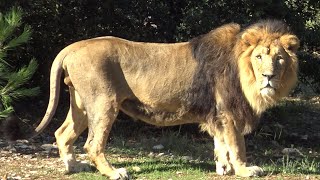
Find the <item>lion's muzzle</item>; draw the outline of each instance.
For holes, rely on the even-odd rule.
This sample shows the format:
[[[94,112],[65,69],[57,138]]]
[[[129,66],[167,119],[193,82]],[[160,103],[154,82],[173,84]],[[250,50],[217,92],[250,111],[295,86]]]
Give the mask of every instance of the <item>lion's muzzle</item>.
[[[278,83],[275,82],[277,81],[273,78],[277,76],[273,74],[262,74],[263,79],[262,80],[260,91],[261,95],[266,96],[274,96],[277,88],[278,87]]]

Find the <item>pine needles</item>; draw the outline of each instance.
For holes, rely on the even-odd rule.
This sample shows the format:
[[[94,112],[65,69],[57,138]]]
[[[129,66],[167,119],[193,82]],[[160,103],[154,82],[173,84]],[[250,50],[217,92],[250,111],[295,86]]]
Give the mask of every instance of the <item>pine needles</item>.
[[[28,65],[16,66],[22,62],[17,63],[17,60],[8,59],[8,53],[14,53],[14,49],[23,44],[29,41],[31,36],[32,31],[30,26],[26,25],[22,27],[22,10],[19,8],[12,8],[11,11],[4,14],[0,13],[0,119],[8,116],[14,110],[12,106],[14,102],[22,98],[35,96],[39,94],[39,87],[29,88],[24,86],[30,81],[38,66],[38,64],[35,59],[31,59]]]

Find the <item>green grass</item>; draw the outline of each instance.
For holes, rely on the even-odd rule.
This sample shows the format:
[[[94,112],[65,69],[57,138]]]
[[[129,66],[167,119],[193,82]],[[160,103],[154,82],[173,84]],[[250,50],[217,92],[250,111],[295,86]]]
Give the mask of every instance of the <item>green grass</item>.
[[[156,151],[151,148],[157,142],[151,143],[151,139],[145,139],[141,142],[136,142],[124,143],[126,139],[118,138],[113,139],[107,150],[108,158],[113,165],[118,168],[122,167],[126,167],[133,179],[162,179],[160,180],[177,179],[191,180],[198,179],[212,179],[220,177],[214,173],[215,164],[212,157],[206,159],[203,155],[208,153],[208,144],[212,145],[212,141],[208,141],[209,144],[194,142],[186,137],[173,134],[169,132],[166,138],[170,137],[173,138],[167,141],[169,146],[165,146],[164,150],[158,150]],[[302,175],[320,175],[320,160],[312,156],[289,156],[285,155],[273,156],[273,154],[277,154],[276,150],[270,149],[257,149],[253,162],[263,168],[266,172],[266,176],[283,175],[296,177],[300,177]],[[100,172],[83,173],[72,175],[76,179],[98,179],[106,179],[98,173]],[[177,145],[171,147],[171,143]],[[302,150],[303,154],[308,152]],[[236,176],[231,178],[239,179]],[[264,152],[264,154],[259,154],[259,152]],[[192,148],[198,147],[197,150]],[[190,148],[187,148],[187,143]],[[162,156],[158,155],[164,153]],[[161,141],[161,137],[158,141]],[[314,176],[319,178],[320,176]],[[186,149],[180,148],[185,147]]]
[[[319,174],[320,162],[315,159],[312,159],[308,157],[302,158],[291,158],[288,156],[284,156],[277,162],[272,162],[272,164],[268,164],[265,166],[264,166],[266,171],[269,171],[270,173],[275,172],[286,174]]]
[[[128,170],[130,174],[133,179],[184,179],[188,180],[201,179],[206,179],[207,173],[213,172],[214,164],[213,160],[211,161],[202,161],[198,159],[192,159],[188,156],[178,156],[171,153],[167,150],[159,151],[150,153],[149,151],[141,151],[141,148],[130,147],[130,146],[122,143],[122,147],[116,146],[108,148],[108,153],[113,154],[108,157],[110,162],[117,168],[124,167]],[[106,178],[102,176],[97,172],[93,173],[82,173],[73,175],[74,179],[102,179]],[[115,140],[120,142],[123,140]],[[185,154],[182,151],[181,154]],[[186,153],[189,154],[190,152]]]
[[[320,106],[312,106],[306,102],[301,101],[282,102],[279,106],[265,113],[260,127],[253,133],[246,137],[247,153],[249,163],[262,167],[267,174],[263,177],[254,179],[320,179],[320,143],[319,138],[316,134],[320,129]],[[226,176],[222,177],[215,174],[215,166],[213,158],[213,141],[210,137],[199,134],[195,136],[191,133],[168,130],[158,130],[157,132],[139,133],[134,137],[123,137],[123,133],[117,133],[113,134],[106,150],[109,161],[117,168],[123,167],[127,169],[133,179],[158,179],[162,180],[175,179],[187,180],[204,179],[244,179],[234,176]],[[106,179],[98,173],[100,172],[89,172],[71,175],[75,179]],[[286,155],[281,152],[285,148],[296,148],[300,152]],[[165,148],[161,150],[153,150],[152,147],[161,143]],[[308,137],[306,140],[300,137]]]

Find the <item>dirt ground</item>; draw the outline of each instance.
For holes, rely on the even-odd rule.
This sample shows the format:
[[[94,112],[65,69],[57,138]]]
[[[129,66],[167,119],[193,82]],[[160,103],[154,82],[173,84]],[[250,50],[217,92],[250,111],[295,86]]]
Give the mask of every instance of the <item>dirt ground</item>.
[[[57,179],[73,179],[71,175],[65,174],[64,165],[59,159],[57,148],[54,143],[54,137],[52,137],[51,133],[44,133],[34,140],[29,141],[25,140],[21,140],[10,144],[0,137],[0,180],[17,180],[22,179],[27,180],[36,179],[40,180]],[[303,99],[290,99],[293,101],[310,102],[311,106],[316,106],[316,108],[304,111],[305,115],[300,113],[299,117],[304,117],[313,120],[305,123],[311,123],[310,126],[315,125],[311,131],[307,130],[303,132],[309,136],[307,137],[313,137],[313,143],[320,145],[320,111],[318,111],[320,106],[320,96],[316,97]],[[280,176],[270,176],[266,179],[314,179],[312,176],[311,178],[307,175],[287,176],[278,175]],[[83,151],[77,145],[76,150],[78,160],[84,160],[87,158]],[[86,139],[80,139],[79,143],[81,146]],[[315,178],[318,179],[319,175]],[[308,134],[309,131],[312,134]]]

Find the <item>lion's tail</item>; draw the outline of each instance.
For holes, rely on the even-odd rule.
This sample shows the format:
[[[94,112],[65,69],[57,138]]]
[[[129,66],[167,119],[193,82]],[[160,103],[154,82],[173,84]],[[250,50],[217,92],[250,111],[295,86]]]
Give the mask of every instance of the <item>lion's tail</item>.
[[[59,53],[53,62],[51,69],[50,76],[50,96],[48,106],[45,114],[40,123],[33,132],[29,134],[30,135],[26,137],[27,139],[32,138],[36,136],[42,132],[47,126],[50,122],[52,118],[55,113],[58,103],[60,92],[60,85],[61,75],[63,71],[62,65],[64,59],[66,55],[63,53]]]
[[[1,125],[2,127],[0,128],[3,132],[4,135],[8,141],[13,141],[19,139],[30,139],[36,136],[42,132],[47,126],[50,122],[57,108],[59,99],[60,91],[60,85],[61,75],[63,71],[63,66],[62,68],[63,61],[66,55],[66,51],[61,51],[63,52],[59,53],[53,62],[51,67],[50,82],[50,96],[48,106],[45,114],[40,123],[35,129],[30,130],[27,127],[28,131],[22,130],[23,125],[24,124],[19,121],[18,117],[14,116],[15,115],[10,116],[4,120],[3,121]]]
[[[60,87],[61,75],[63,71],[63,66],[62,68],[64,57],[65,59],[66,54],[63,50],[61,53],[59,53],[53,62],[51,69],[50,78],[50,96],[47,109],[45,114],[40,123],[36,128],[36,129],[29,133],[22,138],[25,139],[29,139],[34,137],[41,133],[47,126],[50,122],[52,118],[55,113],[57,107],[60,94]]]
[[[18,139],[30,139],[36,136],[42,132],[50,122],[52,118],[55,113],[58,103],[60,92],[60,85],[61,75],[63,71],[63,61],[66,56],[68,52],[65,50],[59,53],[53,62],[51,69],[50,80],[50,96],[48,106],[45,114],[40,123],[36,128],[31,130],[23,124],[19,118],[13,114],[8,117],[1,122],[0,131],[8,141],[14,141]]]

